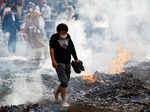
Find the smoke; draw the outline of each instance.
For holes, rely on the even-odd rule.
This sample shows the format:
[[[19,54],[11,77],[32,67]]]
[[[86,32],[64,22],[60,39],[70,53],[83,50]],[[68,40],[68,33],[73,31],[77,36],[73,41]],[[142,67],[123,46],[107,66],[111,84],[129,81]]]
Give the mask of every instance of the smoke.
[[[23,77],[21,78],[16,78],[13,84],[13,88],[14,86],[12,93],[7,96],[6,97],[5,99],[7,100],[5,101],[7,105],[12,105],[10,104],[16,105],[29,103],[33,103],[39,101],[41,98],[42,100],[43,92],[42,85],[39,79],[30,77],[31,78]]]
[[[0,105],[17,105],[22,104],[33,103],[37,102],[42,99],[43,99],[43,95],[46,90],[47,90],[44,85],[41,78],[41,74],[42,74],[45,68],[45,66],[41,65],[40,61],[36,60],[38,61],[32,60],[30,63],[30,60],[28,58],[29,55],[31,59],[32,58],[37,55],[37,51],[41,50],[41,51],[45,49],[48,50],[47,47],[45,48],[38,49],[35,51],[30,48],[28,43],[26,39],[25,41],[21,32],[18,32],[17,34],[16,51],[15,55],[17,56],[9,56],[8,47],[9,34],[7,33],[5,34],[1,32],[1,34],[2,36],[0,40],[1,48],[0,50],[4,53],[1,53],[0,58],[1,56],[1,71],[4,72],[0,74],[2,75],[6,73],[10,74],[8,75],[13,77],[9,80],[13,81],[11,86],[14,88],[11,88],[11,92],[7,94],[3,93],[5,94],[5,98],[4,96],[3,101],[0,102]],[[44,24],[42,20],[40,20],[39,25],[40,23],[40,28],[41,26],[44,30]],[[6,81],[9,79],[5,78],[2,78],[2,80]],[[43,36],[44,40],[46,38],[44,34]],[[48,67],[50,64],[49,65],[46,64]],[[37,68],[36,70],[34,69]],[[6,91],[8,90],[3,90]]]
[[[115,59],[117,55],[117,47],[121,46],[128,52],[130,53],[131,57],[130,61],[135,61],[137,62],[145,60],[148,61],[150,58],[150,52],[149,48],[150,48],[149,42],[150,38],[149,39],[150,31],[150,12],[149,14],[150,6],[150,1],[148,0],[78,0],[80,19],[75,21],[76,20],[57,20],[56,25],[62,22],[66,23],[69,27],[69,33],[75,45],[78,57],[80,59],[83,61],[86,68],[89,72],[93,72],[97,71],[106,72],[107,69],[111,60]],[[26,103],[32,100],[34,102],[40,100],[45,89],[42,83],[41,78],[39,74],[43,71],[43,67],[37,71],[33,71],[30,76],[34,78],[29,81],[25,78],[16,79],[13,85],[14,87],[12,93],[5,98],[7,104],[17,104]],[[21,48],[17,52],[22,54],[22,48],[27,49],[25,44],[21,43],[17,45]],[[52,68],[51,63],[45,63],[43,66],[47,67]],[[46,62],[50,62],[49,58]]]
[[[42,82],[41,76],[42,70],[43,72],[44,66],[42,69],[42,67],[38,70],[33,70],[32,72],[26,73],[26,70],[23,70],[27,68],[27,65],[21,65],[20,67],[13,65],[15,66],[11,66],[15,63],[10,62],[12,63],[8,63],[11,69],[9,69],[9,75],[11,75],[11,79],[12,83],[11,93],[5,96],[4,101],[1,101],[0,104],[5,105],[17,105],[22,104],[33,103],[37,102],[42,99],[43,99],[43,95],[46,89]],[[5,65],[3,66],[8,66],[5,62]],[[30,65],[31,69],[32,68],[34,67]],[[0,67],[3,69],[6,67]],[[2,79],[5,80],[9,80],[7,79]]]
[[[77,21],[61,21],[67,23],[69,27],[69,32],[75,45],[79,59],[83,60],[86,67],[90,72],[94,72],[97,70],[106,72],[107,69],[111,60],[115,59],[117,55],[117,49],[120,45],[121,46],[125,49],[125,51],[130,53],[131,57],[129,61],[136,61],[136,62],[148,60],[150,51],[149,49],[150,47],[149,43],[150,37],[149,39],[150,31],[150,21],[149,19],[150,15],[149,11],[150,7],[150,1],[148,0],[110,0],[80,0],[79,3],[79,9],[80,19]],[[60,21],[57,22],[60,23]]]

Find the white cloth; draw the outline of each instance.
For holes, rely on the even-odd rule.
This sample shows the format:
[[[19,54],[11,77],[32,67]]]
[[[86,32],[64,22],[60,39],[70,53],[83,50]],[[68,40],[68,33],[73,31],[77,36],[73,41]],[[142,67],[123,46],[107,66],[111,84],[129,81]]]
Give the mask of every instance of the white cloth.
[[[15,21],[15,15],[13,13],[12,16],[13,21]]]

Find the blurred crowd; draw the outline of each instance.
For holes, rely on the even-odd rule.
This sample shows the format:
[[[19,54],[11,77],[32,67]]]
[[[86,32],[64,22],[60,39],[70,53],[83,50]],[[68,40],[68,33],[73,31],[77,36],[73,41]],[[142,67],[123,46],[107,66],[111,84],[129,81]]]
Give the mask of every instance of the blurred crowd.
[[[8,48],[8,49],[10,56],[15,55],[16,49],[16,42],[18,38],[22,38],[28,43],[28,48],[33,49],[33,55],[35,50],[35,56],[41,57],[43,53],[45,57],[46,53],[47,52],[41,49],[47,47],[46,42],[48,42],[50,35],[55,32],[55,22],[60,20],[61,19],[70,20],[74,19],[75,20],[79,19],[78,8],[77,6],[78,2],[77,0],[1,0],[0,5],[0,20],[2,31],[5,33],[9,33]],[[19,37],[18,36],[19,33]]]

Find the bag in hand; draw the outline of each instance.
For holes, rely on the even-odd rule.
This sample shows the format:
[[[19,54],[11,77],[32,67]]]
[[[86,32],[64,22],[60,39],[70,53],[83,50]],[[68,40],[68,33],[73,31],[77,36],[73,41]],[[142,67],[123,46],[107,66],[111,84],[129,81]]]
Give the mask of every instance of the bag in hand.
[[[81,73],[81,71],[85,71],[84,70],[83,62],[82,61],[76,62],[77,61],[72,61],[71,64],[73,68],[76,73]]]

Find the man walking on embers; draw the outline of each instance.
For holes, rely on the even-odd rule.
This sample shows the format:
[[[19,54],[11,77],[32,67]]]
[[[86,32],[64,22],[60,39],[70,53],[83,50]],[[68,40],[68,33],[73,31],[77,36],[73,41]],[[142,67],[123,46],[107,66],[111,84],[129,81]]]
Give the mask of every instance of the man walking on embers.
[[[68,26],[66,24],[62,23],[57,26],[57,33],[53,34],[49,42],[50,50],[50,54],[52,62],[52,65],[55,69],[58,76],[58,78],[61,83],[57,89],[54,93],[55,99],[57,104],[59,101],[58,97],[59,93],[60,93],[63,100],[62,106],[66,107],[69,106],[69,105],[66,100],[66,90],[68,85],[69,79],[70,81],[71,67],[71,55],[73,56],[74,60],[78,62],[80,60],[77,57],[75,48],[70,36],[68,33]]]

